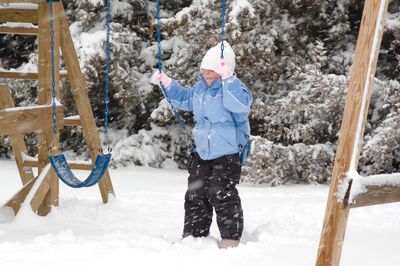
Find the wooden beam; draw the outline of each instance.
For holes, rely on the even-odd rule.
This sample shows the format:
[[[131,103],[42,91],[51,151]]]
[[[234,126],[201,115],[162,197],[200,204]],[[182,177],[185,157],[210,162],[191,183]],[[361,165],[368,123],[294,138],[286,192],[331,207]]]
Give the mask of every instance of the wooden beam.
[[[41,175],[32,179],[21,188],[4,206],[11,207],[16,215],[19,211],[23,202],[27,201],[27,197],[32,190],[35,189],[34,194],[29,197],[31,207],[33,212],[38,212],[38,209],[45,197],[48,193],[49,189],[50,178],[54,172],[49,164],[47,165]],[[40,182],[40,185],[35,183]]]
[[[31,168],[23,166],[23,158],[22,154],[26,152],[26,148],[24,140],[24,134],[10,134],[9,136],[17,166],[21,179],[23,185],[27,183],[30,180],[34,178],[34,176]],[[0,110],[7,108],[14,107],[14,102],[9,87],[5,85],[0,85]]]
[[[65,117],[64,120],[64,126],[80,126],[82,125],[81,120],[79,116],[76,116],[72,117]]]
[[[52,130],[53,126],[53,113],[52,106],[33,106],[31,107],[22,107],[8,108],[0,111],[0,134],[5,135],[14,135],[23,133],[36,132],[41,132],[44,130]],[[62,129],[63,123],[63,106],[59,104],[56,108],[57,127]]]
[[[38,85],[39,89],[38,98],[38,104],[48,104],[52,102],[52,70],[54,69],[55,76],[54,77],[55,90],[57,98],[59,98],[59,89],[60,53],[60,14],[62,2],[53,2],[53,27],[54,37],[53,41],[54,61],[54,66],[52,63],[52,54],[50,21],[50,3],[45,3],[39,4],[38,11],[38,26],[39,30],[38,35],[38,70],[39,74]],[[53,130],[49,128],[38,135],[38,149],[39,173],[48,164],[49,148],[54,148],[58,151],[59,145],[59,132],[58,130],[56,136],[53,136]],[[52,170],[50,182],[50,189],[38,211],[38,215],[45,215],[51,210],[51,206],[58,206],[59,200],[59,180]],[[60,130],[61,127],[56,127]]]
[[[9,71],[1,71],[0,69],[0,79],[12,79],[31,80],[38,80],[39,78],[39,74],[36,72],[29,72]],[[68,80],[68,74],[65,72],[60,72],[59,77],[60,75],[60,80]]]
[[[36,72],[26,72],[12,71],[8,71],[0,70],[0,79],[11,79],[30,80],[38,80],[39,78],[39,74]],[[60,72],[60,74],[59,75],[61,80],[68,80],[68,74],[65,72]]]
[[[53,175],[53,171],[50,167],[48,173],[42,173],[46,175],[45,176],[43,180],[38,187],[30,203],[32,210],[34,213],[38,213],[40,216],[39,209],[45,199],[47,194],[48,194],[50,189],[51,177]]]
[[[0,23],[10,22],[27,23],[38,24],[38,11],[34,9],[22,9],[6,8],[4,9],[0,9]]]
[[[96,157],[99,153],[99,149],[101,148],[101,142],[97,130],[94,117],[89,99],[87,93],[87,87],[81,71],[77,55],[75,49],[67,18],[64,11],[61,14],[61,37],[60,41],[62,53],[68,73],[74,99],[82,122],[82,126],[86,143],[88,147],[90,156],[93,163],[95,162]],[[107,171],[99,185],[100,192],[104,203],[108,202],[109,193],[114,195],[114,191],[108,171]]]
[[[22,27],[17,27],[1,26],[0,24],[0,34],[6,34],[25,35],[37,35],[38,33],[38,29],[34,27],[30,28]]]
[[[0,0],[0,2],[1,4],[6,3],[30,3],[34,4],[43,3],[47,1],[45,0]]]
[[[7,207],[11,207],[14,211],[15,214],[17,214],[21,206],[21,205],[25,200],[28,194],[32,188],[37,179],[37,176],[29,181],[4,205]]]
[[[382,36],[386,13],[387,12],[388,0],[367,0],[365,3],[351,74],[348,93],[346,99],[344,113],[340,133],[328,199],[318,252],[316,266],[339,266],[341,254],[349,212],[349,207],[339,202],[336,197],[340,185],[345,178],[351,167],[357,168],[359,153],[359,147],[363,138],[366,116],[368,112],[369,101],[372,93],[372,88]],[[360,129],[357,125],[361,125]]]
[[[352,203],[348,206],[351,208],[355,208],[374,205],[381,204],[385,204],[389,203],[400,202],[400,187],[388,186],[383,187],[381,186],[366,186],[367,192],[358,195],[354,198]]]
[[[93,166],[91,162],[84,162],[68,161],[68,166],[69,164],[70,169],[79,170],[87,170],[91,171],[93,168]],[[27,167],[37,168],[39,165],[38,161],[36,160],[25,160],[23,163],[24,166]]]

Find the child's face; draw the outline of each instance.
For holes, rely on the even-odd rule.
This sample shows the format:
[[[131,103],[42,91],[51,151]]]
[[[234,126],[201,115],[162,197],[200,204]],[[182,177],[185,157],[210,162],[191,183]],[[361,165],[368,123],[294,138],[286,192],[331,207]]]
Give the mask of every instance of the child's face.
[[[210,86],[213,81],[216,80],[220,79],[222,77],[219,74],[211,70],[205,69],[201,69],[202,72],[205,80],[206,80],[207,85]]]

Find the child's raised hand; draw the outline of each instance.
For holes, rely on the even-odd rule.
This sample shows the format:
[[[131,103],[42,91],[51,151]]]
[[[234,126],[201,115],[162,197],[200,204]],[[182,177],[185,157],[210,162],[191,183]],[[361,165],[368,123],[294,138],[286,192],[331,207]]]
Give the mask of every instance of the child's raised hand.
[[[217,73],[221,76],[221,79],[226,79],[232,76],[233,75],[233,71],[231,69],[225,62],[223,58],[222,57],[215,71]]]
[[[151,77],[151,83],[155,85],[161,86],[161,82],[165,88],[171,87],[170,86],[172,82],[172,79],[165,74],[165,73],[161,71],[161,74],[159,70],[156,70]]]

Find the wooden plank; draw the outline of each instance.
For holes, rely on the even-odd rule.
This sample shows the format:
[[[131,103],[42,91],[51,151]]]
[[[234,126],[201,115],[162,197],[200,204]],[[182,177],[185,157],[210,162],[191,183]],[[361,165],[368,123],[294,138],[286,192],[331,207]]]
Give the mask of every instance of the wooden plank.
[[[383,187],[379,186],[367,186],[367,192],[358,195],[354,198],[353,203],[350,203],[349,208],[355,208],[374,205],[381,204],[385,204],[389,203],[400,202],[400,187],[387,186]]]
[[[39,78],[39,74],[36,72],[26,72],[12,71],[8,71],[0,70],[0,79],[11,79],[30,80],[38,80]],[[68,74],[65,72],[60,72],[60,74],[59,75],[61,80],[68,80]]]
[[[6,34],[25,35],[37,35],[38,33],[38,29],[36,28],[15,27],[1,26],[0,24],[0,34]]]
[[[0,3],[31,3],[35,4],[42,3],[46,2],[46,0],[0,0]]]
[[[38,67],[39,75],[38,84],[39,88],[38,99],[39,104],[48,104],[52,102],[52,53],[51,44],[50,11],[50,3],[39,4],[38,13],[39,18],[38,23],[39,30],[38,33],[38,53],[39,63]],[[59,134],[53,136],[52,128],[47,130],[38,135],[38,146],[39,172],[47,165],[48,161],[49,152],[49,148],[56,148],[51,151],[57,151],[59,148]],[[53,23],[54,41],[53,45],[54,57],[55,87],[57,97],[59,98],[59,87],[60,55],[59,51],[60,43],[60,27],[59,18],[60,6],[63,4],[58,2],[53,4],[53,15],[54,19]],[[52,172],[49,191],[38,210],[39,215],[46,215],[51,209],[51,205],[58,206],[59,198],[59,181],[56,175]],[[56,127],[59,129],[62,127]]]
[[[365,3],[357,44],[346,101],[334,166],[328,199],[316,263],[317,266],[339,266],[341,254],[349,212],[349,207],[341,204],[336,197],[339,186],[349,171],[351,165],[356,168],[358,163],[359,151],[358,146],[362,144],[356,142],[363,137],[365,122],[372,90],[372,86],[380,47],[387,8],[388,4],[388,0],[367,0]],[[380,15],[379,11],[383,17],[382,21],[377,21]],[[357,128],[359,122],[361,122],[362,128]],[[354,159],[353,154],[357,150]],[[359,121],[359,118],[364,120]]]
[[[17,166],[23,185],[27,183],[30,180],[34,178],[33,174],[32,169],[23,165],[23,158],[22,154],[27,153],[23,134],[10,134],[9,136]],[[7,108],[14,107],[14,102],[9,87],[5,85],[0,85],[0,110]]]
[[[17,214],[21,206],[21,205],[25,200],[27,196],[37,179],[37,177],[35,177],[27,182],[5,205],[7,207],[11,207],[14,211],[15,214]]]
[[[34,107],[14,108],[8,108],[0,111],[0,134],[5,135],[14,135],[23,133],[36,132],[41,132],[44,130],[52,130],[53,126],[53,111],[51,106],[32,106]],[[62,129],[63,123],[63,106],[57,105],[57,127]]]
[[[23,202],[25,202],[27,197],[36,184],[39,180],[41,183],[37,187],[35,193],[32,197],[30,204],[33,211],[36,212],[38,211],[38,207],[43,200],[48,190],[49,186],[49,182],[52,172],[53,172],[49,164],[47,166],[41,175],[32,179],[19,190],[4,206],[10,207],[13,209],[15,214],[17,214],[21,207]]]
[[[81,120],[79,117],[65,117],[64,120],[64,126],[80,126],[82,125]]]
[[[68,166],[69,164],[70,169],[77,170],[87,170],[91,171],[93,167],[92,163],[91,162],[83,163],[85,162],[68,161]],[[23,165],[26,167],[38,168],[39,164],[37,160],[27,160],[23,162]]]
[[[48,169],[50,170],[46,173],[46,175],[36,191],[30,203],[33,212],[38,213],[39,208],[42,204],[49,192],[50,188],[51,176],[54,174],[52,169]]]
[[[0,9],[0,23],[10,22],[27,23],[38,24],[38,11],[34,9],[20,9],[8,8],[6,9]]]
[[[93,114],[87,92],[86,84],[82,74],[70,31],[68,21],[64,11],[61,14],[61,47],[62,53],[69,76],[75,103],[79,113],[86,143],[88,147],[90,156],[93,163],[95,162],[96,157],[99,153],[99,149],[101,148],[101,142],[97,130]],[[99,184],[100,192],[104,203],[108,202],[109,193],[115,195],[108,170]]]

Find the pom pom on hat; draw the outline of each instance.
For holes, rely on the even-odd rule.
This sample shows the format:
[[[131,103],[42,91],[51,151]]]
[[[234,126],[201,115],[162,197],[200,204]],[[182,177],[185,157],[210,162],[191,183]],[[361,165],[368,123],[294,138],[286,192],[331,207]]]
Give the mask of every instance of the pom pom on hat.
[[[209,49],[204,56],[201,63],[200,68],[202,69],[206,69],[215,71],[219,65],[221,58],[221,43],[218,43],[217,45]],[[229,67],[232,72],[234,72],[235,68],[235,54],[232,48],[228,42],[224,41],[224,58],[225,64]]]

